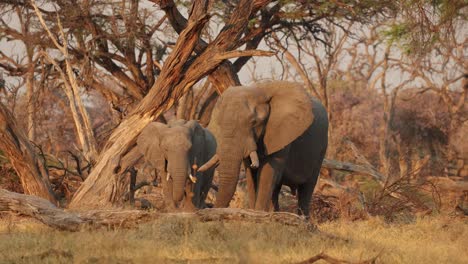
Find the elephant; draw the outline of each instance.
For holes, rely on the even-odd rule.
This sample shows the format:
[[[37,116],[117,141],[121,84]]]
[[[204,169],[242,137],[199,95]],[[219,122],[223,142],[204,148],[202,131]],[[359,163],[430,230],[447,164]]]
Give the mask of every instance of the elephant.
[[[215,105],[208,128],[213,134],[217,142],[217,148],[216,155],[201,167],[201,171],[209,169],[216,166],[219,174],[219,184],[216,198],[215,207],[228,207],[236,189],[242,162],[246,168],[247,185],[249,198],[249,207],[253,209],[267,211],[273,203],[275,211],[279,210],[278,196],[283,184],[297,190],[298,202],[298,213],[309,217],[309,207],[312,195],[319,176],[320,169],[327,149],[328,141],[328,119],[326,109],[319,100],[310,96],[301,84],[283,81],[270,81],[247,86],[233,86],[225,90]]]
[[[173,210],[186,198],[184,209],[191,210],[198,208],[206,208],[205,200],[212,183],[214,169],[209,169],[203,172],[197,171],[198,167],[209,160],[215,154],[216,148],[216,142],[214,136],[206,129],[201,126],[198,122],[193,120],[187,121],[179,119],[171,122],[167,125],[159,122],[153,122],[146,126],[137,138],[137,147],[144,158],[156,171],[161,180],[162,184],[165,204],[169,210]]]

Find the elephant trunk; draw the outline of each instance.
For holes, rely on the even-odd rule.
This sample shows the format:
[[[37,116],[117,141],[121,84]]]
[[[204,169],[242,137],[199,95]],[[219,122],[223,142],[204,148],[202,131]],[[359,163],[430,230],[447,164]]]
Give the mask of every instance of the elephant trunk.
[[[231,200],[235,192],[238,181],[241,163],[241,156],[237,157],[225,157],[226,152],[220,152],[225,154],[220,156],[220,164],[218,168],[219,178],[219,186],[218,193],[216,198],[215,207],[228,207]]]
[[[173,183],[173,201],[177,203],[183,200],[185,192],[186,181],[187,177],[187,172],[185,168],[184,171],[178,171],[173,174],[172,173]]]
[[[177,203],[183,200],[185,193],[185,189],[187,181],[190,172],[189,167],[189,160],[186,153],[171,153],[168,158],[169,164],[169,171],[172,178],[172,187],[173,201]]]

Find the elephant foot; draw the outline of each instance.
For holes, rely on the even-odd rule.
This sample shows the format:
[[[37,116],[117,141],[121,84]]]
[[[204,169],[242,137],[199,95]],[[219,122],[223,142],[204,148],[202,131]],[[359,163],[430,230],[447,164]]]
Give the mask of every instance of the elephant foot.
[[[182,205],[182,211],[187,212],[193,212],[197,210],[197,209],[193,204],[191,199],[187,198]]]

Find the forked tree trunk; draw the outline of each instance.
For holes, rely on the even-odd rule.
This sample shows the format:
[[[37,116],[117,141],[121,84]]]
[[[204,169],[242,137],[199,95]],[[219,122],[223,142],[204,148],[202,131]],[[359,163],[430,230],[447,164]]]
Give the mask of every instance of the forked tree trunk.
[[[19,129],[12,114],[6,108],[1,102],[0,104],[0,148],[8,158],[11,164],[19,177],[25,193],[45,198],[55,204],[57,202],[50,185],[47,171],[41,159],[35,154],[33,146],[30,143],[25,133]]]
[[[231,62],[226,60],[221,63],[208,77],[209,81],[213,84],[219,95],[220,94],[229,87],[235,85],[240,85],[240,81],[233,66]],[[173,0],[149,0],[156,3],[165,11],[166,15],[175,31],[180,34],[187,25],[187,19],[180,13],[175,4]],[[203,39],[199,39],[196,45],[194,50],[196,54],[201,54],[205,50],[208,45]],[[257,4],[259,9],[262,5],[266,5],[267,1],[261,0],[263,1],[255,1],[254,5]]]
[[[123,196],[128,186],[123,184],[127,168],[121,163],[121,159],[142,129],[149,123],[171,107],[195,83],[212,71],[225,60],[233,57],[259,55],[273,55],[269,53],[263,53],[256,51],[243,53],[239,52],[228,52],[234,48],[247,24],[252,8],[252,1],[241,0],[228,23],[213,42],[208,45],[204,51],[191,62],[187,62],[195,48],[198,42],[201,31],[208,20],[207,12],[208,6],[208,1],[196,0],[193,5],[190,17],[186,28],[182,31],[173,51],[167,59],[156,82],[147,95],[133,112],[119,126],[112,134],[92,172],[76,193],[68,207],[73,208],[86,208],[107,207],[118,204],[123,201]]]

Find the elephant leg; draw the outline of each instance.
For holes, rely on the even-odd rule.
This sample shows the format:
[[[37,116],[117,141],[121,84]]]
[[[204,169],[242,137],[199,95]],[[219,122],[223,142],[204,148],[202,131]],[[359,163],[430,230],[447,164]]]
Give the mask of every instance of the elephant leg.
[[[247,190],[249,206],[249,209],[254,209],[255,205],[256,195],[256,189],[254,176],[253,171],[252,169],[248,167],[247,162],[244,162],[246,175]]]
[[[275,187],[273,192],[272,199],[273,207],[275,212],[279,211],[279,196],[281,189],[282,185],[280,184]]]
[[[274,188],[278,185],[280,185],[281,177],[286,165],[287,157],[289,153],[289,146],[267,157],[265,161],[259,170],[258,177],[259,175],[257,193],[257,198],[255,204],[255,210],[260,210],[264,211],[268,210],[271,203]]]
[[[320,166],[318,169],[314,169],[311,179],[311,180],[305,183],[298,186],[297,195],[298,193],[298,214],[302,214],[305,215],[306,219],[310,219],[310,204],[312,197],[312,195],[316,185],[320,171]]]
[[[129,196],[129,200],[131,205],[134,206],[135,204],[135,190],[137,174],[137,170],[135,168],[131,168],[133,169],[130,169],[130,179]]]
[[[202,194],[202,190],[204,183],[205,179],[202,177],[204,177],[201,173],[197,173],[196,178],[197,178],[197,182],[195,183],[189,182],[191,183],[187,184],[192,186],[191,191],[193,195],[192,196],[191,200],[193,205],[197,208],[201,208],[202,204],[201,205]],[[189,191],[188,193],[186,189],[186,194],[187,198],[189,195]]]
[[[203,174],[203,183],[201,187],[200,200],[200,207],[201,209],[206,208],[208,207],[206,203],[206,199],[211,188],[212,182],[213,181],[214,169],[211,169]]]
[[[313,189],[310,184],[311,183],[307,182],[298,186],[298,214],[301,215],[305,215],[305,216],[307,220],[310,216],[310,203],[312,195]]]
[[[197,199],[193,196],[195,196],[194,190],[195,184],[191,183],[186,184],[185,191],[185,196],[184,211],[190,211],[188,212],[195,211],[196,207],[193,202],[194,198]]]
[[[170,210],[176,209],[175,208],[175,204],[172,197],[173,197],[173,193],[172,186],[173,188],[172,179],[167,180],[167,173],[162,173],[161,175],[161,179],[163,191],[164,201],[166,207]]]

